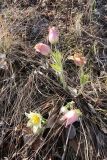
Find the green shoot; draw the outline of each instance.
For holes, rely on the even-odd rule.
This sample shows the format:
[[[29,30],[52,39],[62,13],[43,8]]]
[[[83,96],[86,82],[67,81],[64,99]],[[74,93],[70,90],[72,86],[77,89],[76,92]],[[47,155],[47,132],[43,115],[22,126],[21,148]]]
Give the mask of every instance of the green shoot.
[[[80,71],[80,84],[81,88],[80,91],[83,91],[84,87],[89,81],[89,74],[88,73],[84,73],[83,68],[81,68]]]

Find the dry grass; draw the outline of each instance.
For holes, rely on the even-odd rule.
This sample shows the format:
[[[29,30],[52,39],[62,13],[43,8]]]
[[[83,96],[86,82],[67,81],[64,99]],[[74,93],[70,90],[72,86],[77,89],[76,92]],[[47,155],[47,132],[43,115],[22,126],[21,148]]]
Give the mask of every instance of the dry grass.
[[[106,35],[107,19],[106,2],[103,0],[79,0],[75,1],[67,0],[60,1],[54,0],[39,1],[33,0],[31,1],[18,0],[14,1],[0,1],[0,53],[6,53],[6,68],[0,68],[0,126],[1,130],[0,137],[0,156],[2,160],[6,157],[10,160],[29,159],[42,160],[59,159],[71,160],[75,159],[88,160],[103,160],[107,158],[107,86],[107,50]],[[46,58],[36,55],[33,48],[35,44],[41,41],[46,43],[46,38],[48,31],[48,26],[53,25],[58,26],[61,34],[60,37],[59,49],[64,53],[64,72],[67,84],[67,89],[64,90],[51,68],[46,69]],[[75,101],[76,107],[80,109],[83,115],[79,122],[75,122],[74,126],[76,130],[76,136],[71,140],[66,133],[66,129],[62,125],[58,124],[59,114],[61,106],[73,100]],[[45,128],[44,133],[39,136],[33,136],[30,131],[26,126],[26,118],[24,114],[25,113],[34,110],[39,111],[48,121],[47,127]],[[87,63],[84,68],[84,72],[89,74],[90,80],[85,86],[81,94],[77,96],[74,93],[74,89],[79,90],[81,86],[80,85],[79,68],[71,61],[67,60],[67,56],[76,52],[82,52],[87,59]]]

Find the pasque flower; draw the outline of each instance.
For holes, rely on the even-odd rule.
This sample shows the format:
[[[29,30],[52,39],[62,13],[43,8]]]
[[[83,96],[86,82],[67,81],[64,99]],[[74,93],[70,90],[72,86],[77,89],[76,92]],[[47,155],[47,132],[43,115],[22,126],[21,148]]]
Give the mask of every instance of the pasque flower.
[[[77,121],[78,121],[80,115],[82,114],[79,109],[74,109],[72,110],[71,110],[66,113],[62,116],[61,121],[65,121],[66,123],[65,122],[65,127],[66,127],[71,124],[72,124]]]
[[[52,44],[56,44],[59,40],[59,32],[57,28],[55,27],[49,27],[49,33],[48,38],[50,43]]]
[[[28,128],[29,126],[32,130],[34,134],[38,133],[38,131],[42,128],[41,125],[42,121],[42,117],[39,113],[35,112],[31,112],[28,114],[29,113],[25,113],[25,114],[28,118],[29,119],[27,125]]]
[[[45,44],[41,43],[37,43],[39,44],[36,44],[34,48],[35,48],[35,50],[43,55],[47,56],[50,52],[51,54],[51,50],[49,46]]]
[[[74,61],[74,62],[77,66],[81,66],[85,64],[86,64],[86,58],[80,53],[76,53],[72,56],[69,56],[68,59],[70,59]]]

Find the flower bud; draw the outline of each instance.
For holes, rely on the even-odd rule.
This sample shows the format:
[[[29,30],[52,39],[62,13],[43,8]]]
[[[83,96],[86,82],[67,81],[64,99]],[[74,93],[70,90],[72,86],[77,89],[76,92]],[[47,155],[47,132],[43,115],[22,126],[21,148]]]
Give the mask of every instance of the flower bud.
[[[59,32],[57,28],[55,27],[50,27],[49,30],[49,34],[48,39],[49,37],[49,42],[52,44],[56,44],[59,40]]]
[[[36,44],[34,48],[35,48],[35,50],[43,55],[47,56],[50,52],[51,54],[51,50],[49,46],[45,44],[41,43],[37,43],[39,44]]]

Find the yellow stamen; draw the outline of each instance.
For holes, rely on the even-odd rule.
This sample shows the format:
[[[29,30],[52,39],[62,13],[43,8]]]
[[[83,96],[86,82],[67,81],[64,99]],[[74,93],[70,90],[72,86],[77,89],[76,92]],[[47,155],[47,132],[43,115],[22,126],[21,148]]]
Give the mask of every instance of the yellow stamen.
[[[32,123],[36,125],[40,124],[40,120],[41,122],[40,117],[41,116],[36,115],[32,115],[31,120]]]

